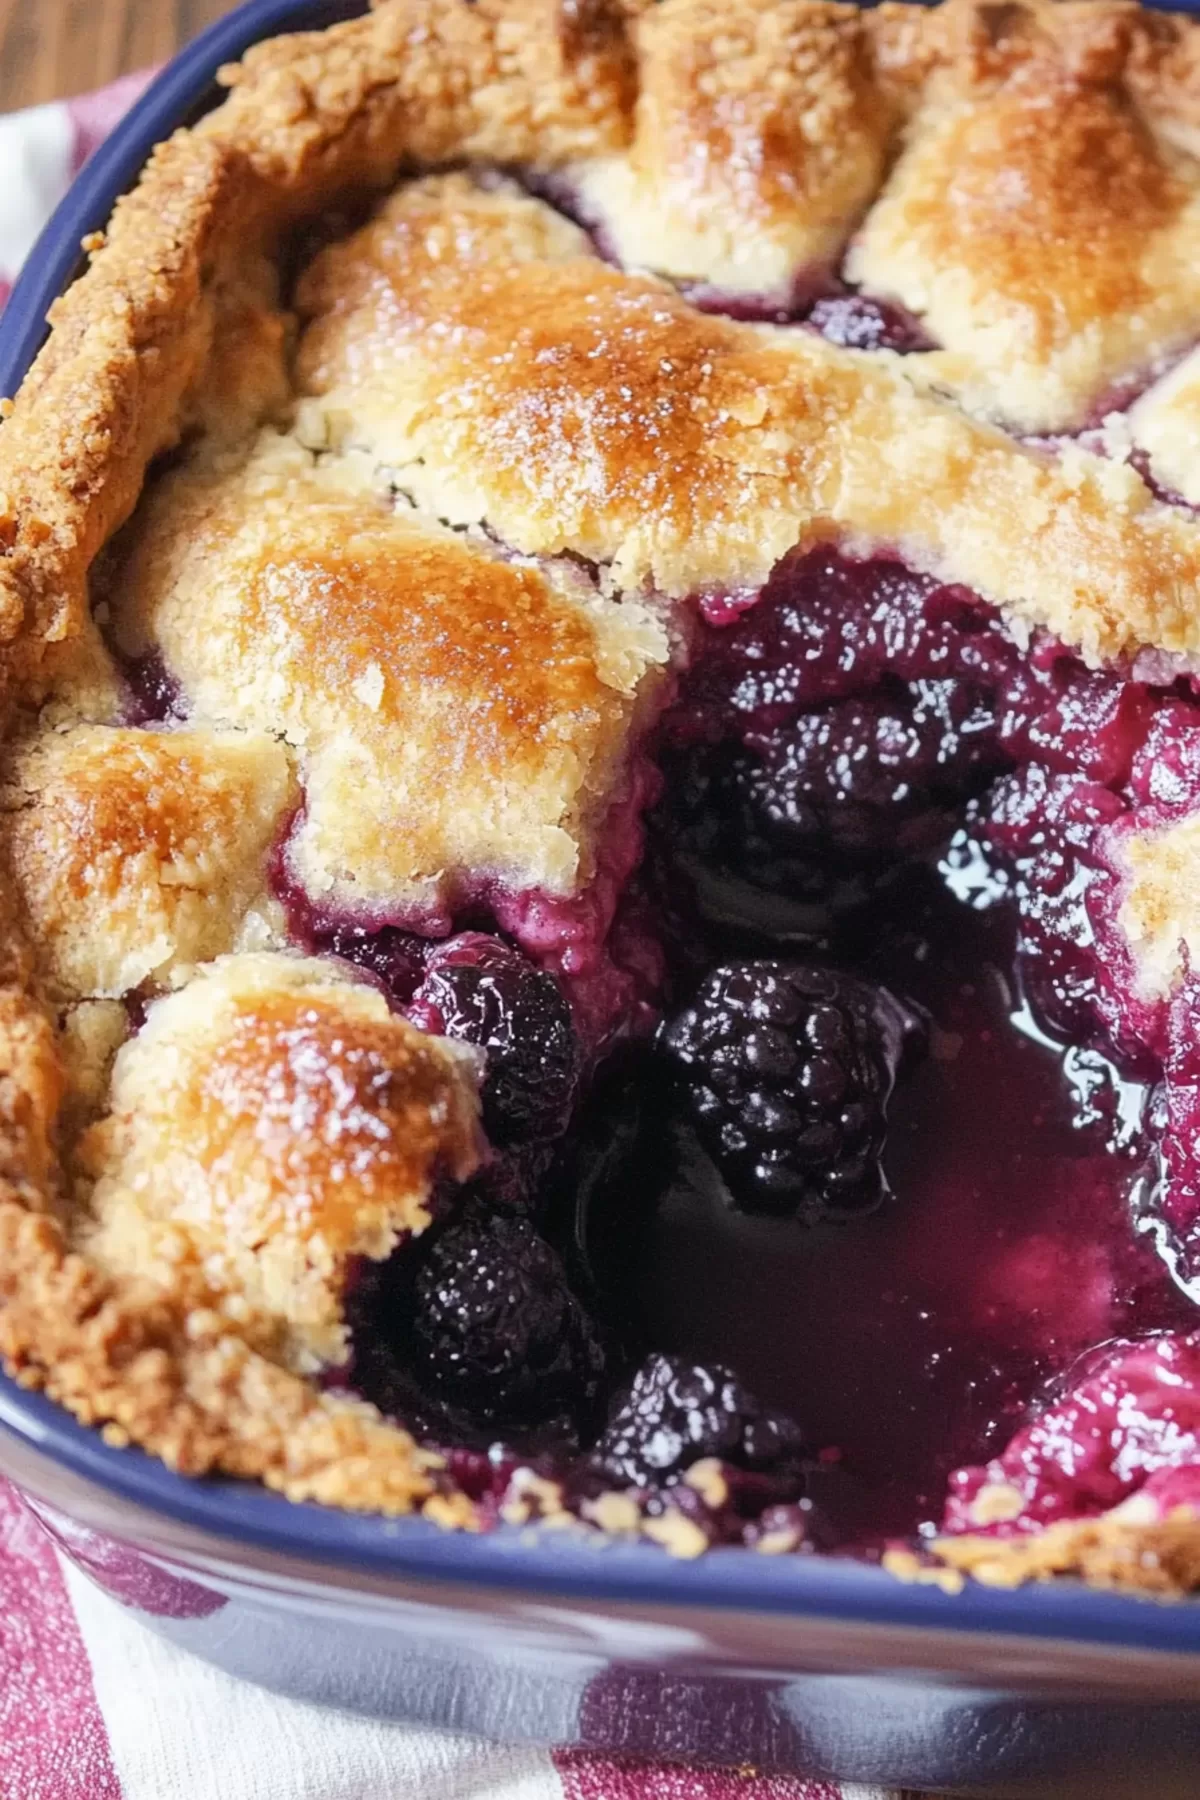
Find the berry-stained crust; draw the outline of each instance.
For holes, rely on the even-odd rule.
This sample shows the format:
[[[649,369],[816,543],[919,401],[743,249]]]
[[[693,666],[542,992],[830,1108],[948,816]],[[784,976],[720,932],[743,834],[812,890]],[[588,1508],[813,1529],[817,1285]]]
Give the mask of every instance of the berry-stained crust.
[[[290,1497],[486,1530],[506,1521],[649,1539],[681,1557],[712,1549],[872,1555],[908,1579],[1007,1582],[1063,1574],[1166,1594],[1200,1584],[1200,147],[1200,25],[1119,0],[857,7],[810,0],[385,0],[360,20],[262,44],[224,74],[225,102],[160,147],[54,311],[49,339],[0,425],[0,1351],[16,1378],[185,1473],[254,1477]]]

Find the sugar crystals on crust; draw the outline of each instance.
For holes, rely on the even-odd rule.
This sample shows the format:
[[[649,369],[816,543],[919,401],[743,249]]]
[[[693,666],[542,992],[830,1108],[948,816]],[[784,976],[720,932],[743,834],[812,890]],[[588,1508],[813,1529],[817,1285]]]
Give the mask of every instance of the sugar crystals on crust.
[[[198,964],[235,947],[240,934],[269,935],[272,903],[266,898],[268,860],[275,839],[295,804],[296,793],[286,751],[265,733],[187,729],[152,731],[84,724],[69,730],[42,732],[21,747],[7,772],[8,844],[16,885],[36,943],[40,970],[51,992],[61,997],[118,998],[145,983],[174,984]]]
[[[151,1009],[144,1028],[116,1055],[109,1114],[86,1131],[76,1153],[96,1224],[83,1232],[89,1254],[108,1272],[144,1278],[195,1306],[212,1308],[248,1339],[303,1370],[341,1361],[345,1356],[344,1291],[353,1257],[385,1258],[402,1235],[425,1228],[436,1178],[463,1180],[479,1161],[476,1053],[425,1035],[391,1012],[379,991],[326,961],[262,953],[221,960]]]
[[[570,894],[586,883],[594,870],[596,835],[626,763],[631,733],[668,651],[662,626],[643,604],[606,601],[580,571],[536,568],[501,556],[401,507],[352,460],[318,460],[294,440],[267,433],[244,464],[185,470],[161,484],[140,521],[130,554],[111,574],[117,632],[131,650],[160,650],[196,712],[245,727],[267,725],[298,750],[305,800],[288,842],[287,864],[314,903],[369,917],[440,916],[471,879]]]

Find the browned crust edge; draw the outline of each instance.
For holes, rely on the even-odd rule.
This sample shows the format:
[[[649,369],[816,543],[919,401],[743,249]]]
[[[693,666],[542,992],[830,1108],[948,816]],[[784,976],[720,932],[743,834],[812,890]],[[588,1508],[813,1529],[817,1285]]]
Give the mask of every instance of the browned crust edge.
[[[1200,1589],[1200,1520],[1190,1508],[1179,1508],[1164,1518],[1147,1523],[1121,1517],[1119,1511],[1092,1519],[1062,1521],[1030,1535],[1004,1538],[970,1534],[937,1538],[928,1546],[934,1562],[907,1551],[891,1551],[884,1559],[885,1567],[901,1579],[932,1584],[958,1592],[966,1576],[988,1586],[1008,1587],[1072,1576],[1094,1586],[1162,1598],[1177,1596]]]

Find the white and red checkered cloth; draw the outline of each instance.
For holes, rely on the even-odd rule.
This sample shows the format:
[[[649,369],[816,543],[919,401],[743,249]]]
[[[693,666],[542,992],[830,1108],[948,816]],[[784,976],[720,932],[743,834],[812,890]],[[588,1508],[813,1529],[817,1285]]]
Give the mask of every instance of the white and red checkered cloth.
[[[157,1638],[62,1559],[11,1488],[0,1480],[0,1800],[904,1800],[879,1790],[742,1771],[714,1771],[500,1745],[426,1729],[379,1723],[275,1697],[215,1670]]]
[[[49,104],[0,118],[0,168],[4,178],[0,186],[0,308],[4,304],[16,275],[46,220],[83,163],[148,84],[152,70],[129,75],[101,91],[64,102]]]
[[[214,1670],[148,1633],[60,1556],[10,1487],[0,1479],[0,1800],[903,1800],[899,1795],[791,1777],[622,1762],[590,1755],[498,1746],[459,1736],[369,1721],[274,1697]],[[141,91],[149,77],[135,74],[94,95],[0,118],[0,305],[46,218],[87,156]]]

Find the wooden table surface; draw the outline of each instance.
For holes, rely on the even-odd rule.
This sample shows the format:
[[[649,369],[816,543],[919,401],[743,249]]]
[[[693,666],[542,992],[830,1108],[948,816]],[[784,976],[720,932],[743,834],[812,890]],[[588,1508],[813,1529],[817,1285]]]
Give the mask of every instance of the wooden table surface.
[[[234,0],[0,0],[0,112],[76,93],[102,85],[121,74],[165,60],[206,25],[231,8]]]

